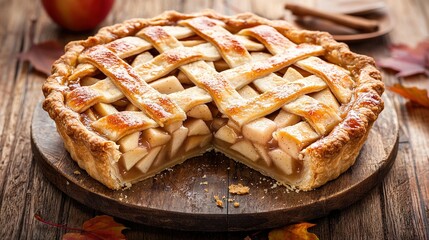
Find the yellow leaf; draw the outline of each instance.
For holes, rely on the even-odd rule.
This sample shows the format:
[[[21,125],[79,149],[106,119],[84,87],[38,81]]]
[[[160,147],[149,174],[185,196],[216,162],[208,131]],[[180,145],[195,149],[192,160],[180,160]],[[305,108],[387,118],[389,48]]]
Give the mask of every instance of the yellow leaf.
[[[286,226],[282,228],[275,229],[270,231],[268,235],[268,239],[271,240],[319,240],[319,238],[314,234],[307,231],[308,228],[315,226],[315,224],[314,224],[303,222],[304,223],[300,223]]]
[[[414,87],[404,87],[403,85],[399,84],[395,84],[388,89],[400,95],[405,98],[406,98],[423,106],[429,108],[429,102],[428,93],[426,89],[421,89]]]

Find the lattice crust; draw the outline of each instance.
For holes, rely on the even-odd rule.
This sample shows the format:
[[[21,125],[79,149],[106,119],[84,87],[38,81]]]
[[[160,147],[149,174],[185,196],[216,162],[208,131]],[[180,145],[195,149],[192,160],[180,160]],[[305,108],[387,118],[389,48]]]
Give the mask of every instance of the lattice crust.
[[[282,21],[271,22],[250,14],[227,17],[208,12],[190,15],[168,12],[158,18],[134,20],[103,29],[96,36],[84,41],[70,43],[65,54],[54,66],[53,74],[44,85],[45,100],[44,107],[55,121],[74,160],[92,176],[110,188],[117,189],[149,177],[169,167],[214,148],[235,159],[285,184],[308,190],[319,186],[335,178],[352,165],[368,133],[370,126],[384,106],[380,97],[384,87],[371,58],[351,53],[345,45],[337,43],[327,34],[295,30]]]

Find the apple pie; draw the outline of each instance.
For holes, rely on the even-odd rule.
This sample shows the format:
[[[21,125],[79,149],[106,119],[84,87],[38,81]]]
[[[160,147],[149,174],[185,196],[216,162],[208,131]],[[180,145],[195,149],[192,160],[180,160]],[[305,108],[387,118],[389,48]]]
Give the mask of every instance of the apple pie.
[[[337,42],[327,33],[295,29],[285,21],[271,21],[249,13],[226,17],[209,10],[193,14],[166,12],[152,19],[134,19],[102,29],[94,36],[82,41],[71,42],[66,46],[64,55],[54,63],[52,74],[43,85],[45,100],[43,106],[53,120],[72,158],[95,179],[112,189],[120,189],[150,177],[187,159],[215,150],[264,174],[283,184],[303,190],[311,190],[333,180],[353,165],[374,121],[383,108],[381,95],[384,90],[380,72],[376,69],[372,58],[351,52],[346,44]]]

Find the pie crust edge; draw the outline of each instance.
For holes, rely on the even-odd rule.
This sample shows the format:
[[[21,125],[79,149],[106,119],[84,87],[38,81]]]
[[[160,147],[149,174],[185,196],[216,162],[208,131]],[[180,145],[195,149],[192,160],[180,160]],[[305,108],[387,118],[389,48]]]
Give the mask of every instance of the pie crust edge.
[[[354,164],[355,160],[369,133],[370,128],[382,110],[384,105],[381,96],[384,90],[384,84],[372,58],[351,52],[347,45],[335,41],[329,33],[318,32],[294,29],[288,22],[278,20],[274,21],[267,20],[250,13],[239,14],[235,16],[226,16],[220,15],[213,11],[208,10],[193,14],[183,14],[173,11],[166,12],[157,17],[149,19],[132,19],[119,24],[103,28],[94,36],[82,41],[70,42],[65,49],[66,53],[54,63],[51,76],[47,79],[43,86],[43,92],[46,98],[43,103],[43,107],[55,121],[58,131],[64,140],[65,146],[74,160],[94,178],[113,190],[130,186],[130,183],[124,183],[113,170],[112,165],[118,161],[121,154],[115,142],[107,140],[86,128],[80,120],[80,115],[65,106],[64,92],[67,87],[61,84],[72,72],[77,63],[78,55],[89,47],[110,42],[119,38],[134,34],[144,27],[151,25],[167,25],[185,19],[203,16],[223,21],[230,27],[244,28],[262,24],[272,26],[295,43],[311,43],[323,46],[326,51],[324,57],[331,62],[348,69],[359,83],[354,92],[347,114],[339,125],[334,128],[328,135],[318,140],[306,148],[300,153],[300,157],[304,162],[307,177],[296,185],[302,190],[310,190],[320,186],[331,180],[336,178]]]

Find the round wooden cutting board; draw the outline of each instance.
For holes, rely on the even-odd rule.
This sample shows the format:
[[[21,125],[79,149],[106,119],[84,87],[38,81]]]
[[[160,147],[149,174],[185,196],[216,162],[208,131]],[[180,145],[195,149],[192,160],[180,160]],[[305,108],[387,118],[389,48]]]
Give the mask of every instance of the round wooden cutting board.
[[[63,143],[56,131],[54,123],[40,106],[35,110],[32,123],[32,147],[34,155],[46,177],[56,186],[69,196],[90,207],[110,215],[143,224],[183,230],[202,231],[225,231],[254,230],[281,226],[294,222],[307,220],[327,215],[330,211],[347,207],[361,198],[378,183],[382,180],[391,167],[396,156],[398,143],[398,125],[397,116],[391,101],[385,97],[385,109],[374,125],[364,146],[354,166],[335,180],[313,191],[307,192],[288,192],[286,188],[278,185],[271,179],[245,166],[213,152],[208,153],[201,157],[194,158],[135,185],[131,189],[115,191],[110,190],[87,175],[85,171],[80,169],[63,147]],[[239,183],[250,187],[250,194],[238,196],[228,194],[228,185]],[[214,198],[215,194],[224,200],[223,208],[216,206]],[[238,202],[240,207],[234,207],[233,202]]]

